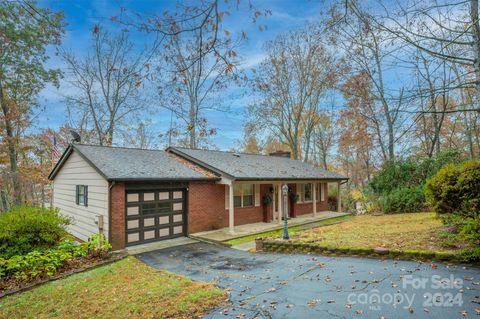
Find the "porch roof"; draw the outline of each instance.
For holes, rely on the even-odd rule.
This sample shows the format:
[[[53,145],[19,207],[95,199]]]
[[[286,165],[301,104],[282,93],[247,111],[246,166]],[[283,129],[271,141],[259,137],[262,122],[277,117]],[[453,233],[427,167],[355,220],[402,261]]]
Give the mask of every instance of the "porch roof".
[[[323,169],[317,167],[309,163],[284,157],[253,154],[238,153],[210,150],[191,149],[176,147],[169,147],[167,150],[196,164],[223,176],[236,180],[322,180],[348,180],[346,176]]]

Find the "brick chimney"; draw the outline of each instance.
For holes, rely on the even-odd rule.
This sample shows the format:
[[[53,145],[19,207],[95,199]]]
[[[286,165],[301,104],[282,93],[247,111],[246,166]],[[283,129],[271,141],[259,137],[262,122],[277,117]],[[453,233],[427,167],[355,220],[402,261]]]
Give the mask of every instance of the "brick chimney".
[[[276,151],[268,154],[271,156],[273,156],[282,157],[291,158],[291,152],[287,151]]]

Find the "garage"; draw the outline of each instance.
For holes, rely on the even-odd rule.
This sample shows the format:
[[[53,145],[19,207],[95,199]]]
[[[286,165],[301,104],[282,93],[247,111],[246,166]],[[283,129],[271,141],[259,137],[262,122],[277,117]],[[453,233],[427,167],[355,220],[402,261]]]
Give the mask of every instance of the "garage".
[[[171,188],[169,189],[135,190],[127,190],[125,198],[126,200],[126,218],[125,222],[126,244],[128,246],[168,239],[184,236],[187,232],[186,225],[186,189],[178,188]]]

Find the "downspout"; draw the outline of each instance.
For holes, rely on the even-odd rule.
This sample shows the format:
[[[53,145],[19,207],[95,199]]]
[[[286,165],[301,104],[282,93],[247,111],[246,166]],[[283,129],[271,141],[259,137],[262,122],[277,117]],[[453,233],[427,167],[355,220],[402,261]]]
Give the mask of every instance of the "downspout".
[[[108,204],[108,226],[108,240],[110,244],[112,242],[111,238],[112,234],[112,217],[111,213],[112,199],[111,190],[114,185],[115,185],[115,181],[113,181],[109,183],[108,194],[109,199]]]

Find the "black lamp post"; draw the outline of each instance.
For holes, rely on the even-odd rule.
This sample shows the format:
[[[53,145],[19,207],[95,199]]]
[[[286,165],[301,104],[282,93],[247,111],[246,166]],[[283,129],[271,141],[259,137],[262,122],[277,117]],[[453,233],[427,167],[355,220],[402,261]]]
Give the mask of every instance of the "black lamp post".
[[[288,185],[284,184],[282,188],[283,193],[284,209],[284,234],[283,238],[284,240],[288,240],[289,239],[288,228],[288,217],[287,219],[288,213],[288,203],[287,199],[288,195]]]

